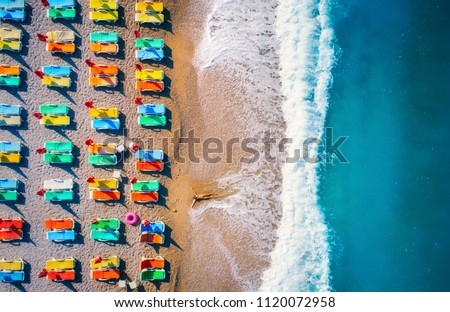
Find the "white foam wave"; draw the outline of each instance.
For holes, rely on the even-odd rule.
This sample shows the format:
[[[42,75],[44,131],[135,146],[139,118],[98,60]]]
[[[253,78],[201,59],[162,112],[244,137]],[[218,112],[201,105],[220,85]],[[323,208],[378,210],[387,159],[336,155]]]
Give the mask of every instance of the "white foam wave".
[[[291,152],[295,149],[301,149],[304,141],[309,138],[321,138],[328,104],[328,90],[332,81],[331,71],[334,60],[333,40],[334,36],[328,16],[329,10],[327,0],[282,0],[277,10],[277,33],[281,41],[280,54],[282,92],[286,99],[283,105],[284,114],[287,125],[286,136],[295,140],[289,147]],[[286,163],[283,168],[283,189],[282,194],[283,214],[278,232],[278,239],[271,255],[271,266],[263,275],[262,291],[329,291],[329,259],[328,234],[322,213],[318,205],[317,190],[319,182],[317,164],[306,164],[301,161],[297,163]]]

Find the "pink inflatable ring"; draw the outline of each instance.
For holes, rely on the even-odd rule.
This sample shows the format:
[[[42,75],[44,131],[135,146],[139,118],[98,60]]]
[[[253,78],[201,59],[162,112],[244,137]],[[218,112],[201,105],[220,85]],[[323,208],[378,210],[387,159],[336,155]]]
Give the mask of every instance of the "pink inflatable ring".
[[[138,215],[137,214],[133,212],[130,212],[126,214],[125,219],[126,223],[128,223],[130,225],[136,225],[138,223],[139,219]]]

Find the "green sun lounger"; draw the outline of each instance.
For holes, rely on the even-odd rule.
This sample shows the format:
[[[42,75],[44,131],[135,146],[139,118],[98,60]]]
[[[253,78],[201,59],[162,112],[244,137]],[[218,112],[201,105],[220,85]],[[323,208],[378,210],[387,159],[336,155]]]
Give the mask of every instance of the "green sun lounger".
[[[0,86],[11,87],[19,87],[20,83],[20,77],[16,76],[0,76]]]
[[[74,19],[76,16],[76,10],[72,8],[67,9],[61,8],[51,8],[47,10],[47,16],[52,19],[62,18],[65,19]]]
[[[97,223],[91,223],[90,228],[92,230],[101,230],[99,229],[107,230],[105,229],[118,230],[120,227],[120,221],[117,219],[97,219]]]
[[[39,112],[44,115],[67,115],[68,113],[68,107],[67,105],[57,104],[43,104],[45,105],[40,105]]]
[[[94,43],[118,43],[119,39],[119,37],[118,33],[112,32],[95,32],[90,34],[90,41]]]
[[[107,166],[116,165],[117,163],[117,156],[115,155],[89,155],[88,158],[88,164],[89,164],[97,166]]]
[[[115,231],[96,230],[92,230],[90,235],[91,239],[95,240],[104,241],[118,241],[119,239],[120,234],[118,231],[114,230]]]
[[[148,191],[149,192],[157,192],[159,189],[159,182],[155,180],[156,181],[137,181],[136,183],[132,184],[132,191],[144,192]]]
[[[44,162],[50,163],[61,164],[69,164],[73,162],[73,155],[69,153],[59,154],[47,153],[43,155]]]
[[[163,49],[164,47],[164,41],[163,39],[145,38],[137,38],[135,42],[135,48],[140,49]]]
[[[18,197],[18,192],[16,191],[0,191],[0,201],[17,201]]]
[[[74,197],[74,194],[72,190],[66,190],[64,191],[46,191],[44,196],[45,200],[50,201],[72,201]]]
[[[150,116],[146,115],[148,116],[139,116],[138,119],[138,124],[145,127],[150,127],[165,126],[167,121],[165,116]]]
[[[161,281],[165,279],[165,270],[163,269],[145,269],[147,270],[143,270],[140,275],[140,280],[143,281]]]
[[[73,149],[73,143],[70,141],[65,142],[47,141],[44,146],[47,151],[52,152],[58,152],[62,153],[67,152],[71,152]]]

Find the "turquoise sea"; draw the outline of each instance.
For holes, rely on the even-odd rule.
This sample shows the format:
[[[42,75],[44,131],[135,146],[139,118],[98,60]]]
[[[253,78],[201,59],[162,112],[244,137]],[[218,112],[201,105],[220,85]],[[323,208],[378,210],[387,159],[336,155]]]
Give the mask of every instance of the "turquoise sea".
[[[380,0],[376,1],[340,0],[334,3],[333,15],[338,57],[333,73],[334,82],[331,88],[326,126],[334,128],[334,135],[350,136],[341,149],[349,160],[348,164],[336,164],[323,166],[320,190],[320,203],[330,230],[331,286],[335,291],[450,291],[450,167],[448,163],[450,152],[450,29],[449,25],[450,1],[424,0]]]

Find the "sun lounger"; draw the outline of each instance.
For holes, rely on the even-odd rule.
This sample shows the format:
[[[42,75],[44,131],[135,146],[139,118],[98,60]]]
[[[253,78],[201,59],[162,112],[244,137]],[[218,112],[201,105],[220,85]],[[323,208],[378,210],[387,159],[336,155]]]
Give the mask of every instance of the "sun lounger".
[[[147,270],[143,270],[140,274],[140,280],[143,281],[161,281],[165,279],[165,270],[163,269],[145,269]]]
[[[160,49],[140,49],[142,50],[137,50],[135,51],[135,55],[136,59],[143,60],[148,60],[159,61],[163,59],[164,57],[164,50]]]
[[[131,192],[131,201],[139,203],[146,203],[157,202],[158,200],[158,193],[156,192]]]
[[[72,190],[66,190],[64,191],[46,191],[44,197],[45,200],[50,201],[58,202],[63,201],[72,201],[74,197],[74,194]]]
[[[149,172],[156,171],[162,171],[164,168],[164,163],[160,161],[149,162],[145,162],[137,161],[135,167],[136,170],[139,171]]]
[[[24,261],[21,259],[13,260],[9,260],[1,259],[0,262],[0,271],[20,271],[24,269]]]
[[[0,8],[11,9],[25,9],[25,0],[0,0]]]
[[[56,76],[65,77],[70,76],[71,71],[71,67],[69,66],[59,66],[49,65],[51,66],[46,66],[42,67],[42,70],[45,75],[52,76]]]
[[[112,155],[116,154],[117,152],[117,144],[113,143],[105,144],[96,143],[98,144],[93,144],[89,146],[88,147],[88,153],[93,154]]]
[[[147,269],[164,269],[165,265],[165,261],[163,257],[159,256],[158,256],[154,258],[145,258],[143,257],[140,263],[140,269],[141,271]]]
[[[22,229],[23,227],[23,220],[19,218],[17,219],[1,219],[0,224],[0,229]]]
[[[166,108],[164,104],[146,104],[142,105],[139,105],[137,109],[137,113],[139,114],[146,115],[165,115],[166,111]]]
[[[121,196],[120,192],[116,190],[93,190],[91,191],[90,192],[90,199],[92,199],[98,201],[119,201]]]
[[[164,8],[163,2],[158,2],[144,1],[142,2],[137,2],[135,5],[135,7],[136,11],[140,12],[147,11],[151,11],[161,13],[163,12]]]
[[[20,163],[21,157],[20,153],[8,153],[0,152],[0,163],[13,163],[17,164]]]
[[[140,232],[142,233],[147,232],[151,233],[160,234],[164,233],[165,229],[165,225],[163,222],[159,221],[154,221],[156,222],[151,222],[147,225],[146,226],[143,222],[140,226]]]
[[[155,180],[153,181],[137,181],[137,182],[132,184],[131,186],[131,190],[133,191],[144,192],[157,192],[159,189],[159,182]]]
[[[74,220],[72,219],[48,219],[44,221],[44,228],[47,230],[72,230],[74,227]]]
[[[6,10],[2,9],[1,11],[0,9],[0,20],[8,20],[21,21],[25,20],[25,11],[23,10],[15,10],[17,9]]]
[[[65,270],[63,271],[49,271],[47,274],[47,280],[55,281],[59,282],[66,281],[74,281],[75,279],[75,271],[73,270]]]
[[[18,192],[14,190],[10,190],[6,191],[2,190],[1,192],[0,190],[0,202],[11,201],[17,201],[18,197]]]
[[[73,143],[70,141],[62,142],[50,141],[46,141],[44,145],[45,149],[49,152],[56,152],[60,153],[71,152],[73,149]]]
[[[91,236],[90,234],[91,239],[101,241],[118,241],[120,236],[119,232],[116,230],[112,231],[100,230],[91,230]]]
[[[144,12],[136,13],[135,16],[135,21],[141,24],[150,23],[155,25],[159,25],[163,23],[164,21],[164,14],[160,13],[152,12],[148,11],[150,12]]]
[[[14,105],[4,104],[0,104],[0,115],[20,115],[22,109],[20,105]]]
[[[20,51],[22,47],[22,43],[20,41],[4,39],[0,39],[0,50],[6,50],[19,52]]]
[[[138,49],[163,49],[164,47],[164,41],[163,39],[145,38],[137,38],[135,42],[135,48]]]
[[[164,78],[164,71],[160,70],[152,70],[144,69],[146,70],[139,71],[137,70],[135,74],[136,79],[141,80],[158,81],[162,81]]]
[[[42,120],[41,118],[40,120],[40,124],[47,126],[66,126],[70,125],[70,117],[68,116],[43,116]]]
[[[49,190],[69,190],[73,189],[73,180],[71,179],[52,179],[50,180],[45,180],[44,183],[44,189]]]
[[[119,110],[116,108],[91,108],[90,111],[90,117],[93,118],[118,118],[119,114]]]
[[[54,270],[70,270],[75,268],[75,259],[73,258],[68,258],[66,259],[54,259],[48,260],[47,259],[45,268],[49,271]]]
[[[95,53],[98,54],[104,53],[105,54],[110,54],[114,55],[118,53],[119,49],[119,47],[117,43],[90,43],[90,50]]]
[[[75,231],[73,230],[59,230],[57,231],[51,231],[47,232],[47,240],[51,241],[60,242],[67,241],[71,241],[75,240]]]
[[[12,190],[16,190],[18,187],[19,183],[17,179],[0,179],[0,190],[4,190],[7,189]]]
[[[11,153],[16,152],[20,152],[22,147],[22,144],[19,142],[6,142],[0,141],[0,151],[3,152],[9,152]]]
[[[73,43],[62,43],[52,42],[48,42],[46,46],[46,50],[52,53],[60,53],[71,54],[75,52],[75,44]]]
[[[11,40],[20,40],[22,37],[22,31],[18,29],[4,28],[0,28],[0,39]]]
[[[93,230],[118,230],[120,227],[120,221],[117,219],[102,219],[98,218],[97,221],[97,223],[91,223],[90,225],[90,229]]]
[[[44,77],[42,80],[42,85],[44,85],[50,87],[54,87],[69,88],[71,85],[71,79],[68,77],[60,77],[48,76],[44,76]]]
[[[96,66],[89,67],[89,74],[92,75],[117,75],[119,71],[118,68],[118,66],[114,65],[94,65]]]
[[[152,127],[165,126],[167,121],[165,116],[150,116],[147,115],[143,116],[139,116],[138,119],[138,124],[145,127]]]
[[[43,104],[45,105],[40,105],[39,110],[40,113],[44,115],[67,115],[69,111],[68,106],[63,104]]]
[[[120,265],[120,259],[116,256],[112,256],[105,259],[102,259],[102,261],[98,263],[96,263],[96,259],[91,259],[90,261],[90,265],[92,269],[112,268],[118,268]]]
[[[20,77],[16,76],[0,76],[0,86],[7,87],[19,87],[20,85],[21,80]]]
[[[95,179],[94,182],[89,182],[88,184],[90,188],[95,189],[101,189],[105,190],[112,189],[117,189],[119,186],[119,181],[116,179]]]
[[[25,277],[24,272],[22,271],[0,271],[0,281],[7,283],[19,282],[23,282]]]
[[[119,37],[118,33],[110,32],[95,32],[90,34],[90,39],[91,43],[118,43],[119,39]]]
[[[117,163],[117,156],[115,155],[89,155],[88,158],[88,164],[90,164],[96,166],[109,166],[116,165]]]
[[[91,270],[91,279],[96,280],[108,280],[119,279],[120,277],[120,273],[119,269],[99,269],[97,270]]]
[[[49,4],[50,7],[56,7],[61,8],[74,7],[75,5],[75,0],[47,0]]]
[[[0,75],[18,76],[20,75],[20,68],[19,66],[1,65],[0,66]]]
[[[46,35],[49,41],[53,42],[62,43],[73,43],[75,40],[75,35],[73,31],[50,31],[52,32],[47,32]]]
[[[142,81],[138,80],[136,83],[136,90],[142,91],[146,91],[161,92],[164,90],[164,82],[156,81]]]
[[[115,76],[90,76],[89,79],[89,85],[95,87],[106,87],[113,88],[117,86],[118,82],[117,77]]]
[[[6,241],[21,240],[23,237],[23,233],[21,229],[4,229],[0,230],[0,241]]]
[[[120,128],[120,120],[118,119],[93,119],[91,123],[92,128],[98,130],[119,130]]]
[[[7,115],[0,115],[0,126],[11,126],[18,127],[22,124],[22,120],[20,116],[16,115],[9,116]]]
[[[165,243],[164,242],[165,238],[163,234],[159,234],[146,232],[142,232],[140,236],[140,243],[157,244],[161,245]]]
[[[102,10],[99,10],[95,11],[91,11],[90,14],[90,19],[97,22],[102,21],[115,23],[118,19],[118,15],[119,15],[118,11]]]
[[[69,164],[73,162],[73,155],[69,153],[62,153],[64,154],[56,153],[47,153],[43,155],[43,158],[44,162],[50,163],[61,164]]]
[[[153,161],[158,161],[158,160],[162,161],[164,157],[164,155],[163,151],[159,150],[140,150],[135,153],[135,157],[136,159],[150,162]]]
[[[90,4],[89,8],[92,9],[96,9],[113,10],[117,10],[118,8],[118,1],[116,0],[90,0]]]
[[[49,8],[47,11],[47,17],[52,18],[50,19],[55,19],[59,18],[71,20],[75,18],[76,16],[76,10],[74,9],[67,9],[53,8]]]

